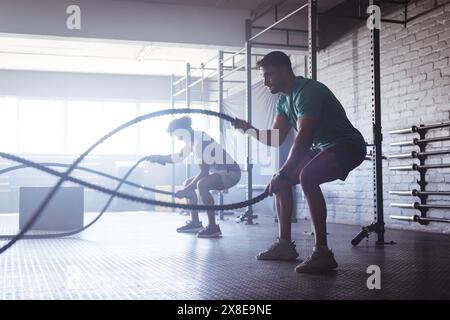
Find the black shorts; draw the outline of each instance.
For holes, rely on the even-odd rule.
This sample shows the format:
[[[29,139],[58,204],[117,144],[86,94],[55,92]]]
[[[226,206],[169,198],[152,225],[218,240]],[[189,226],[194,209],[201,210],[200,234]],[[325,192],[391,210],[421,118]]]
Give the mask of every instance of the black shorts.
[[[325,151],[330,152],[334,152],[336,155],[337,161],[340,166],[343,170],[343,175],[338,179],[345,181],[349,173],[363,162],[366,156],[366,152],[364,152],[352,144],[348,143],[339,143],[328,146],[322,149],[318,148],[311,148],[309,154],[312,159],[320,153]]]

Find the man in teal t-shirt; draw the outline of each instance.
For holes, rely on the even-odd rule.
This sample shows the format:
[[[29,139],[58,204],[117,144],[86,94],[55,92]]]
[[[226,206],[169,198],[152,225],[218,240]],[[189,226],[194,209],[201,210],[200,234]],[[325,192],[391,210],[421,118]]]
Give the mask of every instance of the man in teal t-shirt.
[[[273,95],[280,93],[276,106],[276,116],[271,130],[260,130],[237,118],[234,125],[237,129],[256,131],[258,140],[270,146],[280,146],[292,127],[297,131],[296,137],[286,161],[272,179],[267,189],[270,195],[275,194],[277,212],[279,223],[279,238],[270,248],[257,256],[257,260],[295,260],[299,256],[291,239],[291,219],[293,207],[293,197],[292,186],[300,183],[308,203],[315,232],[315,245],[313,254],[295,268],[295,272],[304,273],[323,272],[338,268],[332,252],[327,246],[326,218],[327,214],[325,200],[320,188],[320,184],[340,179],[345,180],[348,174],[362,163],[366,155],[366,145],[363,136],[351,123],[347,117],[344,109],[338,100],[328,87],[317,81],[294,75],[289,57],[281,51],[273,51],[258,62],[264,77],[264,83]],[[272,130],[278,130],[280,141],[272,141],[273,134]]]

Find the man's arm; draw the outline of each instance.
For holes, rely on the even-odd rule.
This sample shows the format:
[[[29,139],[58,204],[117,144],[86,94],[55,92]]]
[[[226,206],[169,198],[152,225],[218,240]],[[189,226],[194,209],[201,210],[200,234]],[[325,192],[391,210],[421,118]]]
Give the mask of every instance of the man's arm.
[[[279,171],[281,175],[285,175],[289,176],[290,174],[296,167],[300,161],[307,153],[312,144],[314,133],[316,129],[319,122],[319,118],[310,116],[303,116],[298,119],[297,124],[298,132],[295,139],[293,146],[291,148],[288,158],[284,164]]]
[[[261,130],[256,128],[245,121],[240,119],[235,118],[234,126],[236,129],[240,129],[244,131],[244,132],[253,136],[253,132],[257,136],[254,136],[260,142],[269,146],[279,147],[283,143],[287,136],[291,127],[286,118],[281,115],[277,115],[274,120],[272,127],[272,129],[265,130]],[[278,136],[276,133],[277,130]]]

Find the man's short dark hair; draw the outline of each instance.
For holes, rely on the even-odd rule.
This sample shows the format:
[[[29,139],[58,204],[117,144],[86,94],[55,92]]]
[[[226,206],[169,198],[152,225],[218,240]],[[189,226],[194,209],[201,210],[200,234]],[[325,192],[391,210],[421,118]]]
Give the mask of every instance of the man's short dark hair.
[[[266,55],[260,60],[257,62],[257,66],[260,67],[265,68],[269,66],[279,67],[284,66],[289,67],[287,68],[292,69],[292,65],[289,56],[287,56],[284,52],[278,51],[272,51]]]

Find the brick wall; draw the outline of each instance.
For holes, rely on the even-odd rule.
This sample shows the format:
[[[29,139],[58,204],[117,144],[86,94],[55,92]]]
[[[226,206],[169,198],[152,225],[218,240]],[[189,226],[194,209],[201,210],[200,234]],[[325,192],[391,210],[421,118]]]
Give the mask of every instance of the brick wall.
[[[383,148],[385,154],[418,150],[418,147],[392,147],[388,145],[392,142],[412,139],[418,135],[389,135],[387,131],[417,124],[428,124],[450,120],[450,62],[450,5],[446,5],[416,19],[408,24],[406,28],[402,25],[382,23],[381,30],[381,69]],[[351,122],[361,131],[368,142],[372,142],[370,72],[370,34],[365,25],[361,25],[318,54],[318,80],[326,84],[335,94],[344,106]],[[373,221],[373,196],[372,165],[370,161],[365,161],[361,166],[351,173],[346,182],[339,181],[323,185],[324,194],[327,200],[329,212],[328,221],[363,225]],[[438,232],[450,232],[450,224],[433,223],[426,227],[415,223],[390,220],[389,215],[394,214],[413,215],[419,211],[389,207],[391,202],[416,202],[419,198],[390,196],[388,190],[407,190],[419,187],[415,181],[418,177],[418,172],[389,171],[387,166],[412,164],[413,159],[383,161],[385,226],[395,228],[415,229]],[[427,188],[431,190],[450,190],[450,169],[445,169],[429,170],[427,177],[430,182]],[[410,5],[408,15],[412,16],[431,7],[434,1],[417,1]],[[428,163],[450,163],[450,156],[429,157]],[[431,210],[428,215],[450,218],[450,213],[443,210]],[[433,196],[428,201],[450,204],[450,197],[439,197]],[[450,148],[448,141],[428,145],[430,149]],[[429,136],[450,135],[449,130],[430,131]],[[304,201],[300,200],[300,216],[307,216],[308,212]],[[383,16],[391,18],[402,18],[402,10]]]

